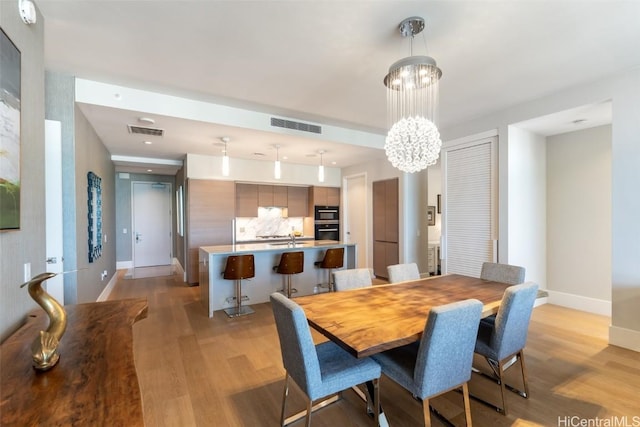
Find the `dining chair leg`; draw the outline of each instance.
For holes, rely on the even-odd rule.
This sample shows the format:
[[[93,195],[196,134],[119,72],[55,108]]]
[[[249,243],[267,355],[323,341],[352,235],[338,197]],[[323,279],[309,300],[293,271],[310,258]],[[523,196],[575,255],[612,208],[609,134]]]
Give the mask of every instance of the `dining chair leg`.
[[[519,356],[521,368],[523,382],[524,392],[524,398],[529,398],[529,389],[527,380],[525,363],[523,350],[521,350],[518,354]]]
[[[287,372],[285,375],[285,380],[283,396],[282,402],[281,419],[280,425],[283,427],[285,426],[285,416],[286,402],[288,395],[288,385],[289,375]]]
[[[498,365],[498,370],[499,380],[501,391],[502,404],[502,408],[501,413],[502,411],[503,415],[507,415],[507,406],[505,393],[506,389],[506,386],[504,378],[505,377],[504,366],[504,362],[499,360]]]
[[[313,405],[313,401],[310,399],[308,399],[307,402],[307,412],[306,416],[305,425],[306,427],[310,427],[311,425],[311,418]]]
[[[462,386],[465,411],[465,415],[466,425],[468,427],[472,427],[472,422],[470,404],[469,392],[468,388],[468,384],[466,381]]]
[[[431,427],[431,415],[429,403],[429,399],[423,399],[422,404],[423,408],[423,412],[424,422],[425,427]]]
[[[373,401],[374,411],[374,425],[377,427],[381,424],[379,423],[380,409],[381,411],[380,404],[380,396],[379,383],[379,379],[374,379],[373,382],[374,395],[373,397],[374,403]]]

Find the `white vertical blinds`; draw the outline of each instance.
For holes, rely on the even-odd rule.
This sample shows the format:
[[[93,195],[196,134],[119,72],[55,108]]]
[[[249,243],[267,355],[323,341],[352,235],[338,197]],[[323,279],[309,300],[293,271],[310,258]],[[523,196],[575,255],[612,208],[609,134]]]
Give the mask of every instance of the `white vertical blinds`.
[[[446,160],[446,180],[445,184],[446,204],[446,272],[479,277],[482,263],[493,259],[492,208],[492,140],[484,140],[476,145],[472,145],[454,149],[447,151]]]

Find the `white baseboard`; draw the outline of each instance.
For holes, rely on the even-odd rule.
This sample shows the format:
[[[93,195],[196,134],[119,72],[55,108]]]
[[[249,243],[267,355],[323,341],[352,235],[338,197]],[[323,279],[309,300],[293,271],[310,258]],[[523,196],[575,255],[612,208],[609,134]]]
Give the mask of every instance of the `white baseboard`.
[[[107,300],[117,281],[118,274],[116,271],[112,276],[110,280],[105,287],[102,292],[98,297],[96,301],[96,302],[100,302],[105,301]]]
[[[116,268],[117,270],[121,270],[126,269],[133,268],[133,261],[131,260],[127,261],[116,262]]]
[[[570,308],[611,317],[612,309],[611,301],[602,300],[588,297],[549,290],[547,290],[549,295],[548,299],[548,303]]]
[[[638,352],[640,352],[640,333],[639,331],[622,328],[614,326],[610,326],[609,331],[609,344],[611,344]]]

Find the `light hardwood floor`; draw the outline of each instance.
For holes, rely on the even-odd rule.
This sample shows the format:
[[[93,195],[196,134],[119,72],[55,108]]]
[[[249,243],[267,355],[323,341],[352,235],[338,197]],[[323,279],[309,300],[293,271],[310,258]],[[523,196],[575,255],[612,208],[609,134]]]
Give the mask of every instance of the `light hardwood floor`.
[[[147,297],[149,305],[148,317],[134,325],[134,353],[143,400],[146,426],[278,426],[284,375],[277,334],[269,304],[253,304],[255,315],[230,319],[220,311],[210,320],[200,304],[198,287],[187,287],[177,275],[151,278],[127,279],[122,271],[109,299]],[[626,415],[628,426],[640,426],[640,354],[606,344],[609,318],[546,304],[534,310],[525,354],[531,397],[526,400],[512,393],[507,396],[510,414],[505,417],[477,401],[471,403],[473,423],[478,426],[572,426],[583,420],[622,420]],[[382,403],[391,426],[421,426],[421,405],[402,389],[383,376],[381,383]],[[342,400],[314,414],[313,426],[372,426],[372,420],[365,415],[364,405],[352,391],[346,391]],[[457,425],[464,425],[461,393],[451,392],[432,401],[433,405]],[[474,374],[470,386],[471,391],[499,403],[499,391],[496,385]],[[304,407],[300,392],[294,385],[290,391],[289,414]],[[511,382],[518,386],[519,367],[511,368]],[[442,425],[436,418],[432,417],[434,427]]]

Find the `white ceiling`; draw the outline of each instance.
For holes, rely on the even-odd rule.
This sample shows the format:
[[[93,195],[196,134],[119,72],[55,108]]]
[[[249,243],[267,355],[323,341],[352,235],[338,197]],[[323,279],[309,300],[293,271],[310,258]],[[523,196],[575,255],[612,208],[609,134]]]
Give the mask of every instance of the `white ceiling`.
[[[447,128],[462,122],[640,65],[640,1],[381,1],[268,1],[78,1],[34,0],[45,18],[45,68],[101,82],[233,106],[314,123],[356,129],[384,135],[386,126],[386,93],[382,81],[391,63],[409,54],[409,42],[398,35],[397,24],[409,16],[424,16],[428,27],[414,42],[413,53],[434,56],[443,72],[440,87],[440,128]],[[274,144],[282,144],[281,155],[290,156],[293,163],[318,163],[311,155],[324,148],[326,164],[345,166],[385,155],[378,149],[260,132],[208,123],[155,115],[156,124],[172,134],[147,147],[138,139],[132,142],[125,126],[146,113],[85,104],[81,109],[112,154],[173,160],[187,152],[219,155],[220,147],[215,145],[221,136],[231,136],[230,155],[254,157],[254,151],[275,157]],[[551,134],[553,120],[546,120],[541,133]],[[575,121],[581,116],[564,117],[558,122]]]

